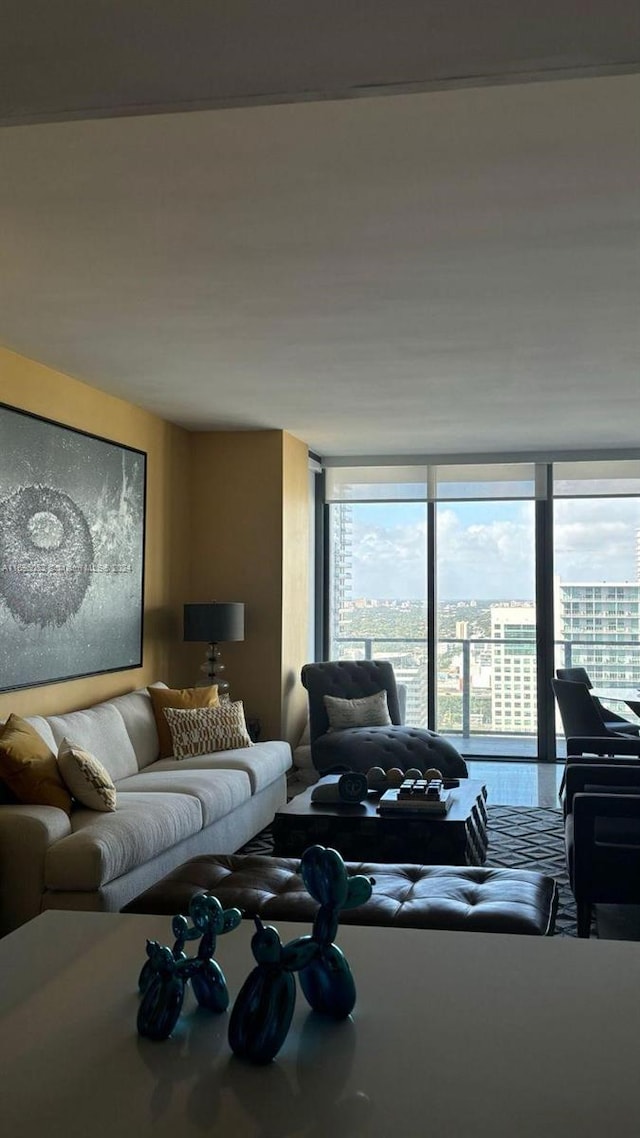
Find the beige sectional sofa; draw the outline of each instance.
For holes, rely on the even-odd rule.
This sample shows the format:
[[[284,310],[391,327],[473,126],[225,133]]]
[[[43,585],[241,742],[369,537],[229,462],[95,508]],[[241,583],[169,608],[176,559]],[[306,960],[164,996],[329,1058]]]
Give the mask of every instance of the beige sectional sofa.
[[[64,736],[89,751],[106,767],[117,787],[117,810],[106,814],[75,805],[70,816],[56,807],[0,804],[0,933],[6,933],[47,908],[117,910],[186,859],[201,853],[232,853],[271,821],[276,810],[286,801],[286,773],[292,765],[290,744],[276,740],[181,760],[158,758],[158,735],[151,701],[145,688],[86,709],[59,716],[27,718],[55,753]]]

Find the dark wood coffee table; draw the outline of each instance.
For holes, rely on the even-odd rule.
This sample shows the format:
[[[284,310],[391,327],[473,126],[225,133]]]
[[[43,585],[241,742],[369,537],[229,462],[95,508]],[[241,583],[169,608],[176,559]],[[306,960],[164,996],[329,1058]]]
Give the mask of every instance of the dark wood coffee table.
[[[487,836],[486,786],[479,780],[461,779],[460,786],[453,790],[454,801],[447,815],[442,817],[415,815],[379,815],[376,810],[380,795],[371,792],[364,803],[347,806],[311,802],[312,786],[276,813],[273,824],[274,852],[276,856],[299,857],[308,846],[315,844],[330,846],[338,850],[345,860],[448,865],[481,865],[485,861],[488,841]]]

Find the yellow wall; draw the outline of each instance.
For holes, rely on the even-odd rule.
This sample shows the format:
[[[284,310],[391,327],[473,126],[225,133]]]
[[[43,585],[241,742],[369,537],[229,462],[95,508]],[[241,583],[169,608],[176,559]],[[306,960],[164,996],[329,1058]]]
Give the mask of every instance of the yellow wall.
[[[189,517],[184,504],[189,501],[189,434],[121,399],[116,399],[74,379],[0,348],[0,401],[10,405],[148,452],[147,453],[147,511],[145,577],[145,623],[143,667],[0,694],[0,719],[12,712],[19,714],[48,714],[81,707],[162,678],[177,683],[184,668],[184,651],[181,641],[181,612],[188,590]]]
[[[294,744],[298,742],[303,730],[307,715],[307,696],[300,680],[300,669],[308,661],[309,627],[309,463],[307,446],[291,435],[283,434],[283,563],[281,684],[282,700],[282,735]]]
[[[0,720],[10,714],[49,714],[86,706],[162,678],[175,687],[198,683],[206,646],[182,644],[182,603],[213,599],[245,602],[245,642],[220,646],[233,696],[243,699],[247,715],[260,718],[263,738],[283,737],[296,744],[306,715],[306,698],[298,677],[306,658],[308,638],[308,462],[306,445],[281,431],[187,433],[131,404],[0,348],[0,402],[147,451],[147,505],[145,575],[145,630],[143,667],[0,694]]]
[[[263,738],[283,737],[296,744],[304,723],[306,700],[299,681],[300,668],[306,660],[308,604],[307,600],[308,544],[308,453],[305,445],[280,430],[196,433],[192,437],[193,471],[193,543],[197,553],[193,566],[191,601],[243,601],[245,605],[245,642],[224,644],[220,648],[232,697],[243,699],[247,715],[260,718]],[[192,656],[191,682],[203,657],[205,646],[197,646]]]

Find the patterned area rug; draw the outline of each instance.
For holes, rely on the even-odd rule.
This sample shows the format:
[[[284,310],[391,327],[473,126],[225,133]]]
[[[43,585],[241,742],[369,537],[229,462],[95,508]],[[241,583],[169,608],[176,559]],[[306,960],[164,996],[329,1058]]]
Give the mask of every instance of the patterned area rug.
[[[559,902],[555,935],[577,937],[575,904],[569,883],[565,860],[562,813],[561,809],[494,806],[488,808],[489,828],[489,840],[488,865],[530,869],[534,868],[556,879],[559,889]],[[602,939],[640,941],[640,905],[595,905],[590,936]]]
[[[577,936],[575,902],[570,888],[565,859],[562,810],[554,808],[539,808],[500,806],[488,806],[489,832],[489,847],[486,865],[494,867],[533,869],[555,878],[558,885],[559,901],[554,935]]]
[[[486,865],[492,867],[535,869],[556,879],[559,890],[559,903],[554,935],[575,937],[577,933],[575,903],[571,892],[565,862],[562,811],[555,808],[534,808],[518,806],[488,806],[489,846]],[[604,906],[597,906],[591,933],[603,939],[620,939],[640,941],[640,906]],[[238,852],[270,855],[273,851],[271,831],[267,827]]]

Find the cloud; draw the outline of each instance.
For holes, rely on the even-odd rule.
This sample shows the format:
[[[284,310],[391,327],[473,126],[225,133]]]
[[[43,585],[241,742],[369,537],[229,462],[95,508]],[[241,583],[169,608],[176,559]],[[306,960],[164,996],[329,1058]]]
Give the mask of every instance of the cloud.
[[[455,510],[441,508],[438,512],[437,547],[438,565],[438,595],[440,600],[473,598],[484,599],[524,600],[532,599],[535,591],[534,535],[532,510],[525,510],[529,516],[514,520],[466,524]]]
[[[473,503],[439,507],[437,517],[438,594],[440,601],[463,599],[533,600],[535,591],[534,510],[533,502],[508,503],[509,518],[475,522]],[[636,499],[571,500],[555,502],[554,519],[555,572],[565,581],[635,581],[637,572],[637,536],[640,525],[640,505]],[[374,523],[356,508],[353,513],[352,560],[352,596],[384,599],[426,599],[427,532],[425,522]],[[489,508],[485,502],[478,510],[485,517]],[[399,507],[389,506],[390,520]],[[504,504],[496,504],[496,514]]]
[[[426,595],[426,525],[422,523],[388,526],[363,524],[354,519],[352,554],[353,582],[353,596],[383,599],[424,599]]]
[[[637,575],[638,533],[640,529],[640,507],[636,498],[614,499],[559,500],[555,503],[554,514],[555,558],[555,571],[564,581],[636,581]]]

